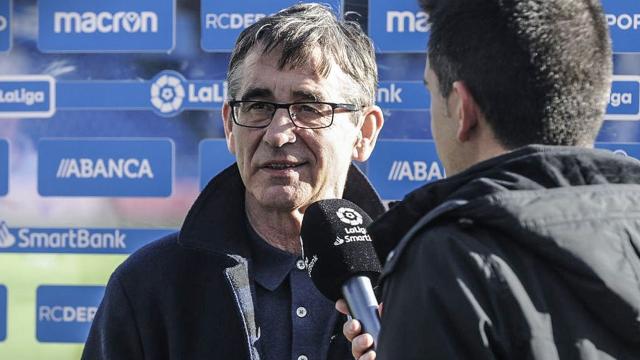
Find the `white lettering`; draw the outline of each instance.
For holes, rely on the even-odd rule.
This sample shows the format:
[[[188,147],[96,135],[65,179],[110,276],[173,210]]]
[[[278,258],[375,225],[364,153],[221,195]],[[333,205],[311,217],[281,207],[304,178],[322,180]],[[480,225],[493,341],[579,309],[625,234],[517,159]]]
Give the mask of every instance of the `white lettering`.
[[[128,33],[158,33],[158,15],[154,12],[149,11],[135,12],[125,12],[121,11],[116,13],[104,12],[97,13],[93,12],[54,12],[54,32],[57,33],[118,33],[122,30]]]
[[[75,178],[88,179],[103,178],[108,179],[117,178],[138,179],[143,178],[154,179],[154,174],[152,168],[148,159],[138,159],[134,158],[124,159],[95,159],[81,158],[79,159],[61,159],[56,176],[58,178]]]
[[[0,90],[0,103],[17,104],[24,104],[28,106],[31,106],[35,104],[45,103],[45,93],[42,91],[30,91],[25,88],[21,88],[8,91]]]
[[[631,30],[636,30],[640,29],[640,14],[621,14],[617,15],[613,14],[606,14],[607,22],[609,26],[615,26],[624,31]]]
[[[221,29],[225,30],[230,29],[243,29],[251,25],[267,15],[266,14],[258,13],[222,13],[218,14],[214,13],[207,13],[205,16],[205,29]]]
[[[391,83],[388,88],[382,87],[378,88],[377,98],[377,102],[394,103],[402,103],[403,101],[400,95],[403,89],[401,88],[396,88],[396,84]]]
[[[222,103],[227,97],[227,83],[226,81],[224,81],[221,88],[220,84],[213,84],[200,87],[193,83],[188,85],[188,98],[189,102],[194,103]]]
[[[609,100],[609,104],[613,107],[618,107],[622,105],[629,105],[633,103],[633,94],[631,93],[618,93],[612,92],[610,95]]]
[[[397,32],[401,33],[405,32],[405,27],[407,32],[429,32],[428,15],[424,12],[419,12],[415,13],[410,11],[388,11],[386,19],[386,31],[389,33]]]
[[[45,305],[39,307],[38,312],[38,321],[55,322],[92,322],[97,311],[97,307],[93,306],[62,306],[58,305],[52,306],[43,306]]]
[[[18,231],[19,242],[17,247],[22,248],[45,249],[61,249],[65,248],[78,249],[126,249],[126,234],[121,233],[120,230],[101,232],[92,232],[86,229],[69,229],[65,231],[49,232],[41,232],[33,231],[28,228],[23,228]]]
[[[443,179],[445,175],[438,162],[434,162],[428,163],[424,161],[415,161],[411,162],[407,161],[394,161],[391,168],[388,176],[388,180],[393,181],[400,181],[404,180],[415,181],[431,181]]]

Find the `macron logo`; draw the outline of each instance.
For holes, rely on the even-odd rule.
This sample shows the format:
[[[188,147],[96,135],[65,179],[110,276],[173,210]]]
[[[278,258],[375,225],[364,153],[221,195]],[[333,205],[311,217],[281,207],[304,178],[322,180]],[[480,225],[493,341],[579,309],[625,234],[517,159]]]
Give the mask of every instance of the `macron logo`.
[[[424,12],[419,12],[415,13],[410,11],[388,11],[386,14],[386,32],[391,33],[399,32],[400,33],[408,32],[412,33],[419,32],[428,32],[430,28],[428,21],[428,15]]]
[[[56,175],[56,178],[65,179],[73,178],[86,179],[104,178],[109,179],[117,178],[122,179],[136,179],[145,178],[154,179],[153,171],[148,159],[138,159],[134,158],[122,159],[94,159],[82,158],[78,159],[70,158],[63,158],[60,161]]]
[[[133,33],[158,33],[158,15],[154,12],[150,11],[134,12],[127,12],[121,11],[113,13],[104,11],[99,13],[93,12],[54,12],[54,32],[58,34],[61,33],[83,33],[87,34],[96,33],[118,33],[122,32]]]
[[[388,175],[388,180],[393,181],[400,181],[404,180],[415,181],[429,181],[444,179],[444,171],[440,169],[439,163],[435,162],[428,163],[424,161],[394,161]]]

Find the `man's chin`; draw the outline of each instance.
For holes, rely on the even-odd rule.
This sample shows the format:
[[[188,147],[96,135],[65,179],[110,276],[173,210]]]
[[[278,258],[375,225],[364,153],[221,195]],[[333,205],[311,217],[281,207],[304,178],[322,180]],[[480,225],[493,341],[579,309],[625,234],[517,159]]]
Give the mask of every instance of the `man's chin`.
[[[262,206],[269,208],[284,210],[293,210],[307,205],[304,199],[309,198],[304,196],[304,193],[299,190],[301,189],[291,186],[273,186],[268,189],[262,194],[261,199]]]

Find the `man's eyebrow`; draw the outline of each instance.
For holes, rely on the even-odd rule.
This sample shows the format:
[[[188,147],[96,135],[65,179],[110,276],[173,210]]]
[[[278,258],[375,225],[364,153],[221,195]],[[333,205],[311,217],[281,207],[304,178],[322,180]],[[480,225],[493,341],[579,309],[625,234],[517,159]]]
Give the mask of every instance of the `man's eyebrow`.
[[[314,91],[304,90],[297,90],[292,93],[295,99],[299,100],[308,101],[323,101],[325,100],[323,96],[319,93]]]
[[[423,80],[424,86],[428,86],[429,84],[426,78],[423,78]]]
[[[272,93],[269,89],[263,88],[250,88],[241,96],[241,100],[250,100],[258,98],[264,99],[265,98],[270,98],[272,97]]]

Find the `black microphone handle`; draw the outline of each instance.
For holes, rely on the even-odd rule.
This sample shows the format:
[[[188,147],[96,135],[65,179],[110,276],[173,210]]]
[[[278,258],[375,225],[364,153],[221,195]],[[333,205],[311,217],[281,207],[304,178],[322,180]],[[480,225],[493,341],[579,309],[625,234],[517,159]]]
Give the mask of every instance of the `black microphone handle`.
[[[351,315],[361,323],[363,329],[363,333],[369,333],[373,338],[374,342],[373,349],[377,347],[377,341],[380,330],[380,319],[378,311],[378,304],[373,291],[371,280],[366,276],[354,276],[346,281],[342,287],[342,292],[350,310]]]

